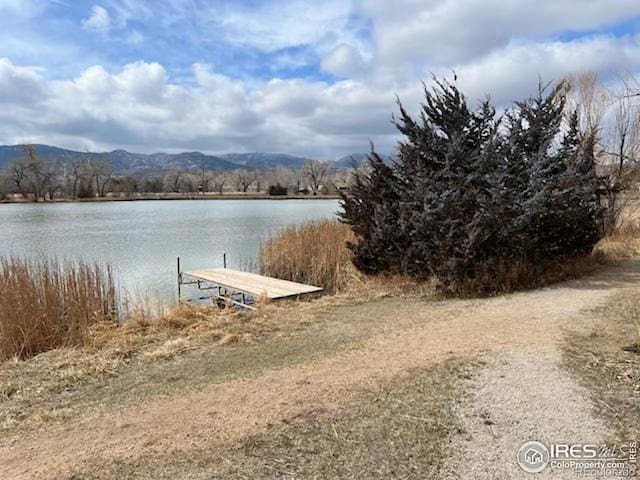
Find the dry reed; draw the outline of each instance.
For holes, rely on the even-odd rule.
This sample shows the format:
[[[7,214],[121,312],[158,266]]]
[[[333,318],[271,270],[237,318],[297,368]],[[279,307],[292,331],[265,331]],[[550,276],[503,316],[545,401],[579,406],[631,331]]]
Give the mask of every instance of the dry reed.
[[[260,255],[260,270],[262,274],[288,280],[322,287],[329,292],[335,292],[345,289],[351,277],[357,274],[351,262],[350,253],[345,244],[354,238],[349,227],[334,220],[321,220],[285,228],[269,238],[262,244]]]
[[[63,262],[43,259],[33,260],[12,257],[0,259],[0,359],[13,357],[26,358],[51,349],[82,344],[91,325],[105,320],[114,321],[118,319],[118,295],[111,268],[82,262]]]

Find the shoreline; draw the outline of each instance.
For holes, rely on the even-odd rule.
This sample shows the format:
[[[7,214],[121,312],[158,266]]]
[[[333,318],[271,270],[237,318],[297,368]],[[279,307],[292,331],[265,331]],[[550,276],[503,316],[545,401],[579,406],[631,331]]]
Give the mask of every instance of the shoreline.
[[[102,197],[75,199],[56,199],[44,201],[37,201],[20,199],[0,200],[0,204],[47,204],[70,203],[90,203],[113,202],[150,201],[193,200],[276,200],[284,201],[289,200],[340,200],[340,195],[289,195],[247,194],[230,194],[180,195],[164,194],[160,195],[127,196],[117,197]]]

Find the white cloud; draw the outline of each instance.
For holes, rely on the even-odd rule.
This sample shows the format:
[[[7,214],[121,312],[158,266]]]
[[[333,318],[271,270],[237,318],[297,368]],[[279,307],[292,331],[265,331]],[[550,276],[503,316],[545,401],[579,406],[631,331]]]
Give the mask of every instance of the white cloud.
[[[640,3],[635,0],[593,0],[578,2],[571,0],[397,0],[390,2],[383,0],[364,0],[363,9],[371,18],[374,28],[374,40],[379,61],[398,64],[411,61],[428,62],[433,65],[444,65],[471,60],[506,46],[515,38],[526,36],[536,39],[561,32],[600,28],[611,23],[627,20],[640,15]]]
[[[388,115],[371,115],[371,108],[379,109],[385,105],[378,94],[370,94],[364,86],[348,81],[335,85],[301,80],[273,80],[257,90],[249,91],[243,83],[217,73],[208,65],[194,64],[195,85],[188,86],[178,85],[170,82],[163,67],[158,64],[141,62],[127,65],[113,74],[99,66],[91,67],[72,80],[47,81],[33,68],[16,66],[4,59],[0,65],[0,87],[9,92],[37,91],[38,106],[24,100],[10,105],[0,98],[4,108],[0,114],[0,121],[10,127],[0,132],[0,143],[13,143],[25,138],[73,147],[89,144],[105,148],[129,148],[136,151],[183,149],[198,149],[211,152],[267,150],[336,157],[344,149],[351,151],[367,145],[369,132],[338,131],[340,124],[352,121],[387,124]]]
[[[503,104],[512,102],[534,93],[539,76],[546,81],[557,81],[568,74],[589,70],[599,72],[602,77],[640,69],[640,41],[627,37],[617,39],[608,36],[600,36],[571,42],[512,43],[505,48],[474,61],[456,66],[456,71],[460,79],[460,85],[470,96],[480,97],[487,93],[491,93],[495,101]]]
[[[311,74],[304,78],[233,78],[204,63],[194,63],[190,76],[181,71],[177,82],[168,62],[140,61],[113,68],[101,62],[71,77],[51,81],[40,69],[5,59],[0,62],[0,143],[12,143],[25,138],[69,147],[126,148],[136,151],[196,149],[213,153],[232,151],[276,151],[333,158],[367,148],[370,139],[384,152],[389,152],[398,136],[389,118],[395,109],[394,94],[398,94],[410,111],[415,111],[422,94],[421,80],[429,80],[430,74],[449,75],[455,68],[460,85],[471,100],[491,94],[500,106],[534,93],[539,75],[546,80],[557,80],[566,74],[595,69],[605,77],[619,71],[640,72],[640,36],[614,36],[598,29],[640,13],[640,2],[591,0],[576,7],[573,0],[393,0],[368,0],[309,2],[286,0],[250,10],[236,2],[219,2],[217,6],[197,0],[168,0],[154,13],[152,2],[128,0],[102,0],[103,7],[95,4],[83,27],[102,31],[136,22],[156,22],[167,29],[181,28],[187,20],[195,23],[194,32],[221,36],[227,44],[261,51],[275,63],[262,69],[269,74],[287,65],[304,66],[321,58],[321,70],[340,79],[335,82],[317,79]],[[591,34],[570,40],[559,34],[573,30],[590,30]],[[0,8],[7,8],[11,0],[0,0]],[[0,33],[0,54],[5,41]],[[133,44],[143,39],[131,37]]]
[[[405,85],[385,82],[375,78],[349,79],[331,83],[301,79],[274,79],[256,87],[216,72],[209,64],[193,65],[193,84],[179,84],[172,82],[165,68],[157,63],[138,62],[126,65],[118,71],[110,72],[100,66],[90,67],[72,80],[48,81],[37,68],[17,66],[5,59],[0,61],[0,122],[7,127],[0,132],[0,143],[12,143],[25,138],[76,148],[86,143],[103,148],[128,148],[135,151],[194,149],[215,153],[230,151],[277,151],[325,157],[336,157],[350,152],[366,150],[371,139],[383,153],[390,151],[397,137],[389,118],[395,109],[393,93],[398,93],[410,110],[414,111],[421,96],[420,78],[427,78],[426,70]],[[635,39],[601,36],[570,42],[512,42],[506,48],[473,61],[456,65],[460,85],[472,101],[490,92],[498,103],[507,103],[534,93],[539,73],[544,79],[557,80],[566,74],[586,69],[608,72],[640,69],[640,44]],[[435,73],[450,74],[449,70],[443,69]]]
[[[16,15],[22,17],[34,17],[41,13],[46,7],[49,2],[48,0],[0,0],[0,14],[2,13],[12,15]]]
[[[340,77],[350,78],[359,77],[366,73],[368,67],[359,50],[353,46],[344,43],[339,45],[323,58],[321,66],[324,71]]]
[[[89,30],[104,31],[108,30],[111,26],[112,22],[111,17],[108,11],[103,7],[99,5],[94,5],[91,9],[90,15],[82,21],[82,28]]]
[[[332,45],[339,39],[348,34],[345,29],[352,6],[350,0],[326,0],[318,2],[309,2],[301,0],[284,0],[276,2],[263,3],[259,6],[252,5],[243,7],[237,4],[229,4],[225,9],[211,8],[206,14],[215,26],[222,29],[227,40],[233,43],[253,47],[263,51],[274,51],[289,47],[304,45],[321,45],[327,43]]]
[[[46,84],[42,79],[37,69],[33,67],[20,67],[13,65],[7,58],[0,58],[0,104],[9,109],[14,108],[23,114],[31,108],[35,107],[43,98],[43,94],[46,89]]]

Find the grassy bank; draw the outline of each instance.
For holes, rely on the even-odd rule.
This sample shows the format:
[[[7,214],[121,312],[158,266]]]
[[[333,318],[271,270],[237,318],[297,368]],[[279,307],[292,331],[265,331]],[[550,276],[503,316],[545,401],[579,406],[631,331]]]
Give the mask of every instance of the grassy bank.
[[[262,274],[291,281],[319,286],[325,289],[325,293],[354,295],[367,298],[385,296],[433,297],[436,293],[433,282],[419,280],[406,276],[386,274],[367,276],[357,270],[351,261],[351,254],[347,244],[356,240],[349,226],[334,220],[317,220],[286,228],[269,237],[261,246],[259,267]]]
[[[182,305],[170,309],[161,316],[154,316],[138,311],[125,323],[99,322],[88,327],[80,345],[76,347],[59,347],[24,360],[14,358],[4,362],[0,371],[0,429],[9,430],[62,420],[73,417],[93,406],[108,401],[112,402],[123,401],[131,389],[137,398],[165,390],[170,386],[177,388],[183,384],[167,382],[167,376],[185,376],[196,384],[222,372],[228,367],[218,347],[246,345],[279,332],[297,328],[298,322],[284,320],[276,324],[268,320],[252,319],[240,314],[232,314],[213,308]],[[174,372],[170,365],[173,360],[190,358],[193,354],[193,364],[177,366]],[[204,370],[195,371],[200,365]]]
[[[187,305],[177,307],[163,316],[145,320],[139,317],[119,327],[105,322],[92,326],[83,348],[60,348],[23,360],[16,359],[4,362],[0,370],[0,431],[24,430],[71,419],[106,405],[135,404],[142,400],[201,388],[205,385],[240,377],[253,377],[267,369],[280,368],[313,359],[324,358],[340,351],[361,347],[368,339],[387,328],[400,330],[412,326],[409,320],[397,319],[390,326],[388,321],[376,316],[383,300],[389,309],[401,308],[405,301],[389,299],[362,299],[343,295],[297,304],[295,309],[285,304],[268,304],[251,316],[212,308]]]
[[[94,479],[128,478],[133,475],[140,479],[168,479],[179,478],[190,471],[200,478],[253,479],[294,478],[339,478],[343,479],[372,478],[439,479],[442,466],[447,457],[447,449],[443,448],[455,434],[459,433],[460,423],[455,411],[456,399],[460,398],[462,381],[473,372],[474,362],[460,357],[426,368],[416,369],[380,387],[374,387],[362,393],[334,413],[312,409],[303,415],[271,426],[265,432],[245,438],[240,443],[226,449],[183,452],[178,450],[159,457],[154,456],[133,462],[120,462],[80,470],[75,478]]]
[[[511,295],[499,298],[439,301],[388,297],[375,299],[343,294],[322,297],[312,302],[266,304],[250,316],[191,307],[163,320],[141,319],[116,329],[100,323],[91,333],[95,340],[80,349],[58,349],[24,361],[6,362],[0,370],[0,421],[9,473],[40,468],[62,473],[51,478],[192,478],[242,478],[305,477],[307,471],[318,477],[357,477],[358,471],[368,478],[388,478],[393,467],[406,478],[439,478],[441,461],[448,457],[450,435],[460,433],[456,411],[467,398],[459,386],[468,375],[476,375],[467,362],[484,359],[487,352],[507,347],[537,352],[537,346],[547,346],[564,325],[581,322],[583,310],[597,303],[604,289],[624,287],[640,274],[636,260],[608,268],[596,277],[534,292]],[[487,421],[482,428],[493,429],[495,424]]]

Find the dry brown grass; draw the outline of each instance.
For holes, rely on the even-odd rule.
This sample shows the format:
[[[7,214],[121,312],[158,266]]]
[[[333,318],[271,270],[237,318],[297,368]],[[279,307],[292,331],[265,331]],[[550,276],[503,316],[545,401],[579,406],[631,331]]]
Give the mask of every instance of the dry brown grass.
[[[350,253],[346,246],[347,242],[354,239],[350,227],[333,220],[323,220],[310,222],[297,226],[288,227],[267,239],[262,245],[260,255],[260,269],[262,274],[269,276],[322,287],[329,292],[336,292],[344,289],[353,277],[359,276],[352,264],[350,258]]]
[[[544,265],[535,265],[528,261],[511,262],[500,267],[497,272],[492,272],[485,275],[481,275],[465,284],[460,290],[464,293],[488,291],[495,292],[507,292],[538,287],[570,279],[577,278],[590,274],[610,261],[621,260],[640,256],[640,205],[629,205],[621,210],[617,227],[613,232],[601,240],[595,247],[591,255],[566,260],[549,262]]]
[[[189,338],[201,337],[221,339],[231,325],[237,324],[242,315],[236,312],[222,314],[217,308],[185,304],[169,306],[160,299],[147,296],[134,300],[130,297],[120,299],[111,268],[79,262],[60,262],[56,260],[27,260],[12,258],[0,260],[0,361],[12,358],[20,360],[53,350],[80,347],[94,351],[105,348],[107,355],[128,355],[148,347],[157,349],[156,353],[146,352],[146,358],[166,357],[181,350],[174,336],[183,334]],[[175,343],[158,348],[157,343],[165,340]],[[240,336],[238,341],[245,341],[246,337]]]
[[[246,343],[270,328],[268,323],[260,320],[250,321],[246,315],[221,311],[216,307],[197,306],[188,304],[168,308],[164,314],[154,316],[147,314],[133,318],[123,324],[104,320],[89,326],[80,345],[67,345],[38,354],[31,358],[21,359],[14,357],[0,364],[0,430],[58,420],[77,415],[76,402],[67,405],[69,393],[81,391],[89,385],[136,370],[143,371],[155,363],[167,361],[186,354],[204,345],[219,346]]]
[[[17,258],[2,258],[0,262],[0,344],[0,360],[12,357],[25,358],[55,348],[82,344],[89,328],[96,323],[118,320],[118,296],[111,268],[80,262],[62,262],[55,260],[28,260]]]
[[[640,433],[640,352],[638,348],[640,340],[640,289],[634,288],[622,292],[612,298],[606,306],[594,312],[593,318],[582,331],[576,332],[570,330],[567,336],[567,344],[564,351],[566,364],[584,383],[591,390],[594,404],[599,413],[609,420],[619,434],[615,441],[636,441]]]
[[[570,259],[544,262],[544,264],[537,264],[528,260],[504,262],[497,270],[484,273],[480,272],[476,277],[468,279],[452,292],[455,295],[476,295],[505,293],[536,288],[563,281],[579,278],[594,272],[608,262],[608,257],[599,251],[592,254]]]
[[[231,311],[222,311],[216,307],[185,303],[169,307],[164,306],[159,313],[152,314],[143,305],[131,310],[134,314],[129,316],[127,321],[121,324],[103,322],[88,329],[84,344],[88,350],[98,351],[103,349],[124,351],[130,356],[141,354],[150,358],[154,357],[153,352],[159,348],[176,352],[186,349],[203,339],[210,340],[219,340],[227,333],[237,328],[242,331],[242,327],[249,323],[247,314]]]
[[[625,259],[640,256],[640,206],[636,205],[631,205],[623,209],[618,220],[617,228],[609,235],[599,242],[595,250],[601,252],[611,259]]]
[[[182,449],[169,450],[159,455],[146,455],[142,458],[95,465],[88,464],[74,477],[89,480],[124,478],[153,479],[197,478],[270,480],[288,478],[365,479],[384,479],[395,478],[423,480],[442,478],[442,468],[447,456],[447,446],[454,436],[461,433],[461,422],[456,410],[463,386],[481,363],[467,358],[455,358],[432,366],[414,369],[391,381],[365,388],[334,412],[313,404],[306,412],[269,425],[260,433],[250,435],[226,447],[194,450]]]
[[[410,296],[415,297],[433,296],[435,292],[433,282],[417,280],[410,277],[392,274],[364,275],[356,269],[351,260],[351,253],[347,247],[347,242],[354,241],[354,236],[349,226],[333,220],[320,220],[286,228],[268,239],[262,246],[260,254],[260,269],[263,274],[292,281],[324,287],[326,292],[334,294],[338,293],[360,297]]]

